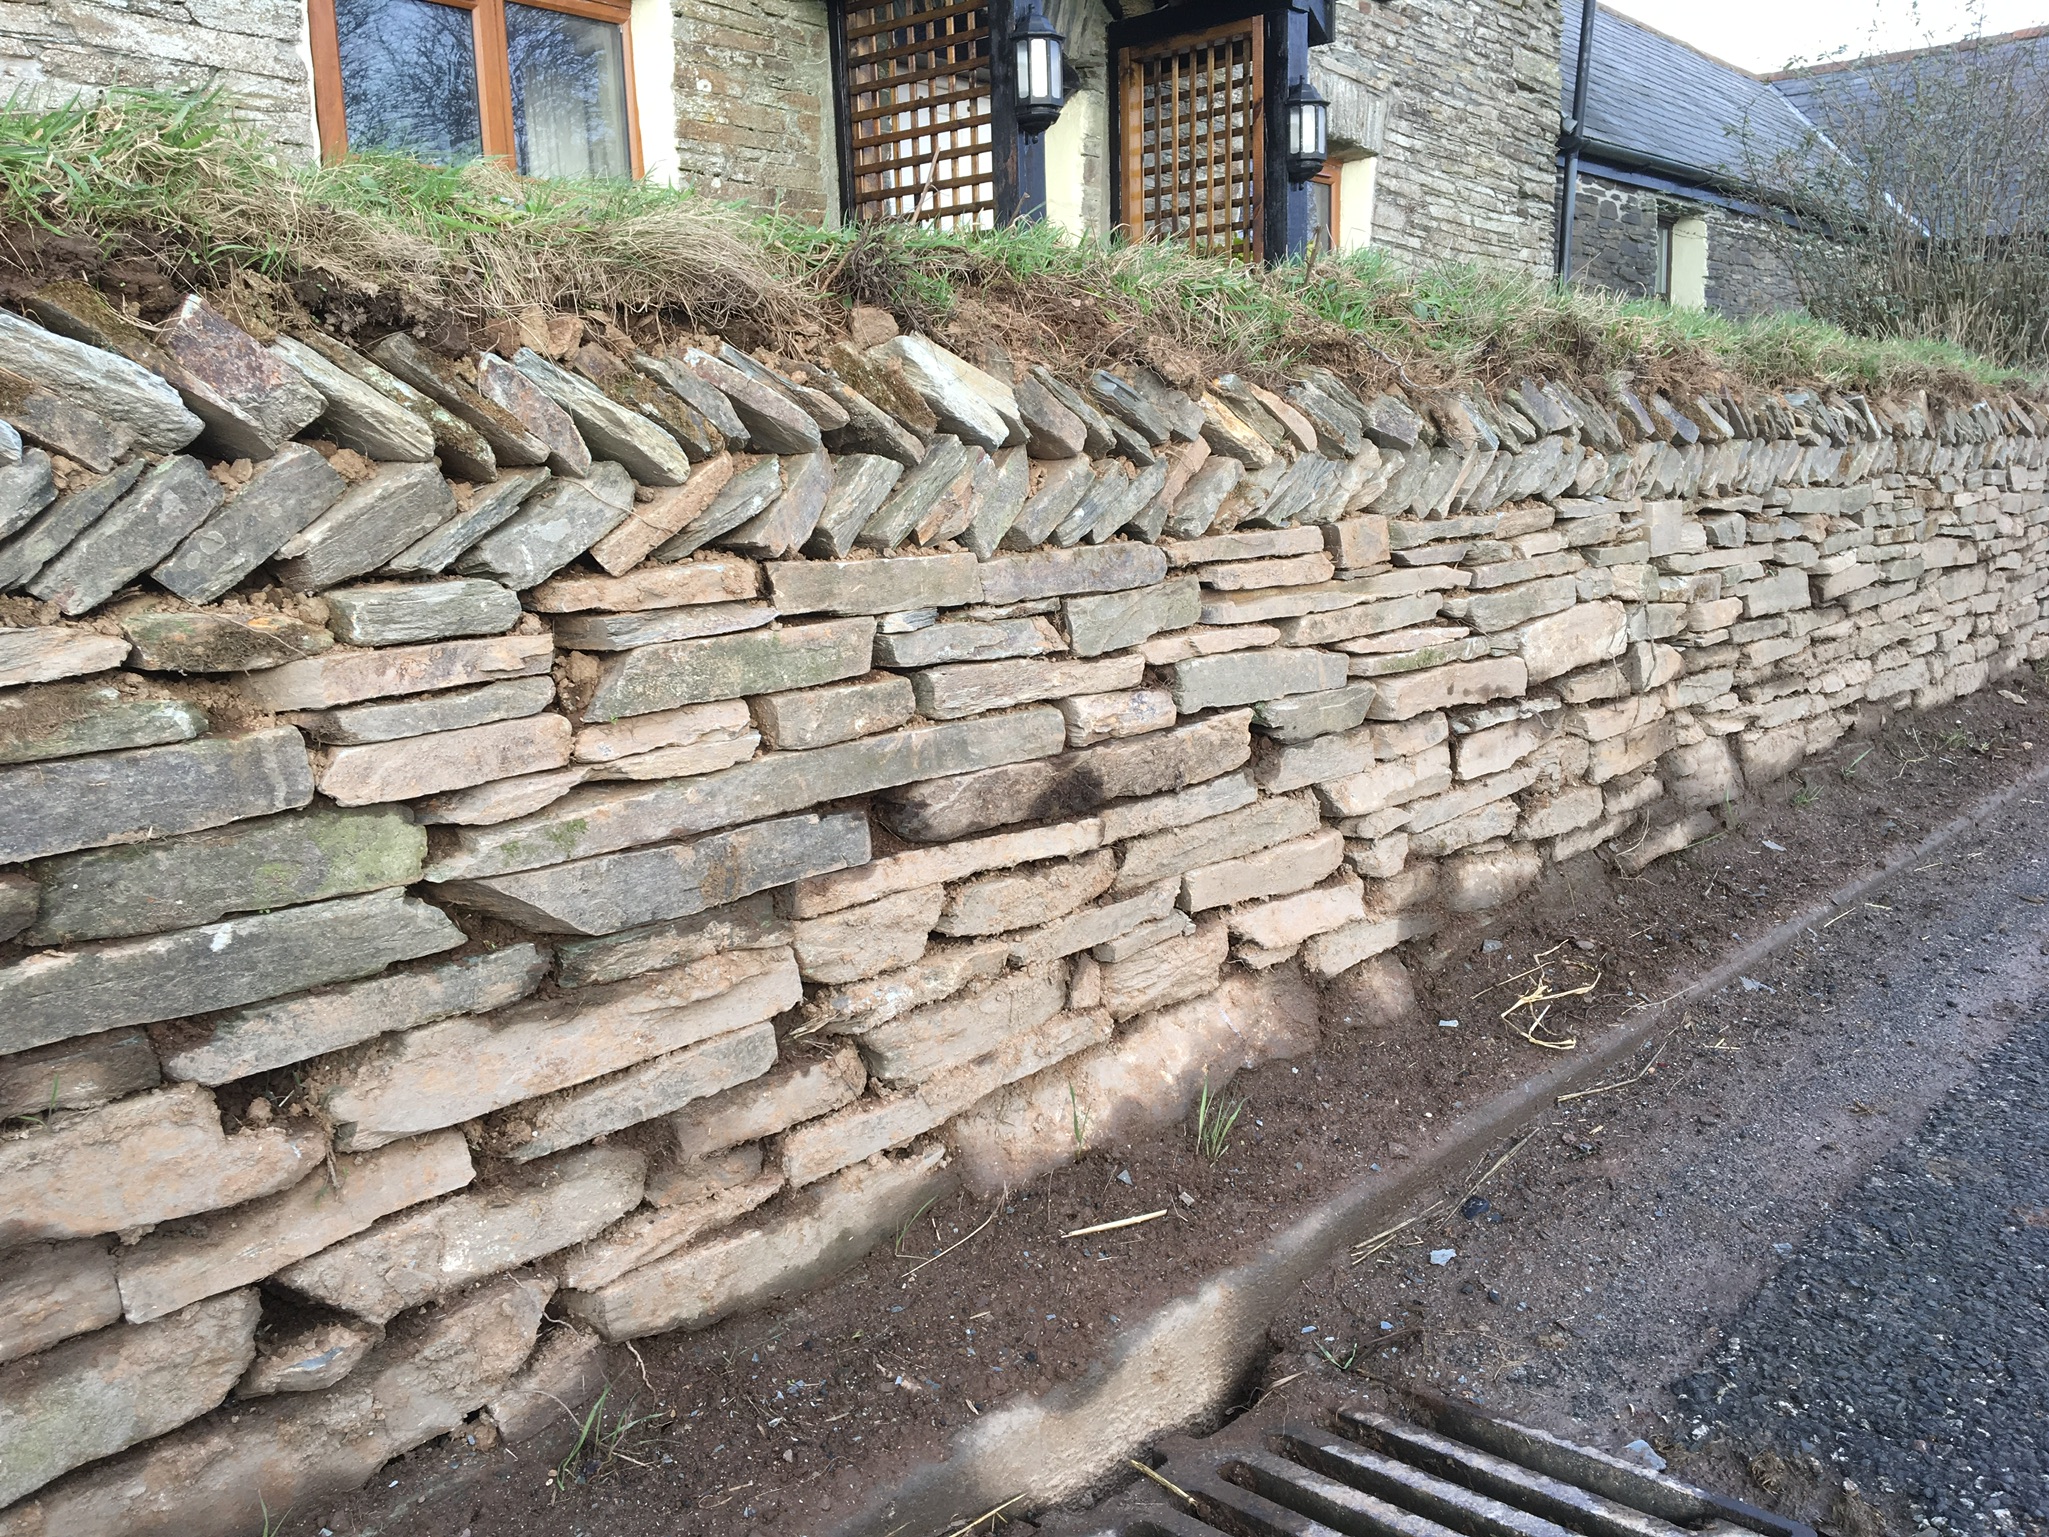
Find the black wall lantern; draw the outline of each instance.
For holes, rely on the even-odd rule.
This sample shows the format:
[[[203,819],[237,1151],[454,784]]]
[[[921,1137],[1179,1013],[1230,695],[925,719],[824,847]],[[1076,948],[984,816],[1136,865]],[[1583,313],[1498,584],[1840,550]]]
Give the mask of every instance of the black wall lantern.
[[[1286,99],[1287,171],[1289,182],[1299,185],[1310,181],[1320,172],[1328,157],[1328,103],[1308,80],[1303,79],[1291,85]]]
[[[1048,19],[1037,0],[1022,0],[1014,15],[1010,34],[1015,56],[1015,118],[1018,131],[1029,138],[1043,135],[1059,117],[1065,101],[1062,54],[1064,39]]]

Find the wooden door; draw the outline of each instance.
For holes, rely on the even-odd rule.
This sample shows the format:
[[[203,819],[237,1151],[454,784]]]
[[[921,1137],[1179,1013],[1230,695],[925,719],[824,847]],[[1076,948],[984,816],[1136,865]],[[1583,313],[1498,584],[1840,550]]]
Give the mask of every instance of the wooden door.
[[[1120,176],[1123,228],[1131,238],[1185,242],[1199,252],[1259,259],[1263,249],[1265,170],[1264,21],[1256,17],[1119,51]]]
[[[909,219],[961,230],[993,228],[997,198],[993,136],[992,37],[988,0],[855,0],[844,7],[842,43],[849,213],[855,220]]]

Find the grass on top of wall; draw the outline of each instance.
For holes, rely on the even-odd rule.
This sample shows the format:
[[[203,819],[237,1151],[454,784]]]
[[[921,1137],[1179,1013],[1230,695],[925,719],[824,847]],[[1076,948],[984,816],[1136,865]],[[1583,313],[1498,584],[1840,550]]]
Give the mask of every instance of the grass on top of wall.
[[[1944,344],[1910,338],[1864,339],[1798,315],[1745,323],[1454,264],[1412,272],[1376,251],[1266,268],[1157,244],[1075,242],[1034,224],[968,237],[902,224],[826,230],[654,184],[525,179],[488,164],[448,170],[398,155],[362,155],[324,166],[278,159],[223,95],[121,91],[57,108],[0,105],[0,257],[31,277],[55,277],[142,255],[178,282],[204,288],[251,324],[281,324],[310,309],[327,324],[479,322],[532,306],[601,315],[639,334],[694,329],[729,333],[744,344],[804,348],[838,331],[849,302],[882,305],[904,322],[966,345],[994,339],[1021,353],[1082,366],[1144,358],[1183,383],[1231,369],[1266,378],[1315,361],[1371,385],[1495,384],[1525,373],[1587,381],[1621,368],[1649,388],[1830,386],[1888,392],[1923,387],[1950,401],[2041,383]]]

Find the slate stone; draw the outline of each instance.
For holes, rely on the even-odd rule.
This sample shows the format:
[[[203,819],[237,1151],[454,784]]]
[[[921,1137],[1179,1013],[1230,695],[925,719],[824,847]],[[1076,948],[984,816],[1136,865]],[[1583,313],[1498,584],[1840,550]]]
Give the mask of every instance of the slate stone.
[[[483,353],[475,361],[479,394],[518,420],[524,429],[548,447],[547,465],[555,474],[578,479],[588,472],[593,459],[571,416],[520,370],[495,354]]]
[[[726,342],[722,342],[718,354],[719,360],[755,381],[785,396],[812,417],[822,431],[834,431],[849,424],[849,415],[828,394],[770,368]]]
[[[865,674],[870,668],[874,623],[872,619],[852,618],[637,648],[607,661],[582,718],[588,721],[606,721],[690,704],[818,685]]]
[[[531,350],[523,347],[513,358],[513,366],[567,413],[596,458],[618,462],[635,481],[654,486],[681,486],[689,479],[690,460],[674,437],[630,407],[613,400],[591,384],[563,370]]]
[[[82,1034],[210,1012],[373,973],[389,964],[454,948],[465,938],[440,909],[390,890],[250,916],[149,937],[105,941],[74,949],[36,954],[0,969],[0,1050],[15,1051]]]
[[[121,690],[110,685],[61,684],[43,687],[17,689],[0,696],[0,765],[26,763],[83,754],[146,747],[192,739],[207,730],[208,718],[199,706],[180,700],[124,696]]]
[[[511,589],[524,590],[545,581],[629,517],[634,486],[625,468],[611,461],[599,461],[585,480],[554,479],[526,499],[513,516],[475,542],[454,564],[465,575],[489,577]]]
[[[685,965],[727,951],[780,948],[790,943],[790,924],[776,915],[771,897],[764,892],[732,904],[681,918],[589,939],[564,939],[556,944],[558,986],[567,989],[606,983],[652,971]]]
[[[0,312],[0,366],[58,393],[86,403],[99,414],[130,429],[139,448],[156,453],[175,453],[199,435],[204,424],[187,409],[174,388],[153,372],[115,354],[58,335],[9,312]]]
[[[326,403],[313,428],[316,434],[377,462],[425,463],[433,460],[436,443],[431,425],[419,415],[398,404],[303,341],[282,336],[270,345],[271,353],[300,374]]]
[[[90,1108],[158,1087],[163,1080],[158,1058],[144,1029],[131,1028],[78,1037],[0,1059],[0,1116],[42,1115],[52,1110]],[[5,1323],[0,1323],[0,1360],[6,1357]],[[5,1310],[5,1297],[0,1295],[0,1312]],[[0,1294],[7,1284],[0,1280]]]
[[[134,433],[69,399],[40,388],[19,376],[0,368],[0,412],[19,438],[97,473],[105,473],[129,453],[134,444]],[[25,521],[18,509],[18,477],[0,473],[0,534]],[[18,464],[22,456],[17,450],[9,463]]]
[[[888,667],[927,667],[948,663],[999,660],[1008,658],[1039,656],[1061,649],[1059,637],[1043,618],[1029,617],[991,621],[944,623],[900,634],[877,634],[874,657],[879,665]]]
[[[797,551],[811,538],[836,480],[830,455],[821,449],[811,454],[787,458],[782,465],[783,490],[777,500],[718,540],[722,546],[756,558],[773,559]]]
[[[866,863],[871,854],[867,818],[858,812],[790,817],[651,848],[627,850],[561,865],[439,885],[437,895],[451,903],[484,911],[536,932],[595,936],[697,913],[801,878]]]
[[[447,570],[474,544],[518,513],[524,502],[548,483],[550,472],[544,468],[523,468],[504,473],[494,483],[455,489],[456,512],[443,524],[387,561],[383,569],[396,574],[437,574]]]
[[[0,545],[0,590],[16,589],[26,584],[37,572],[81,534],[132,488],[148,466],[145,461],[135,460],[59,496],[17,534]]]
[[[341,648],[244,680],[241,690],[254,702],[270,710],[316,710],[371,699],[420,693],[548,672],[555,651],[550,636],[514,634],[508,636],[431,643],[413,647],[372,649]]]
[[[977,561],[969,555],[933,555],[847,562],[784,562],[766,566],[773,604],[783,614],[824,613],[842,615],[877,615],[924,608],[956,607],[981,601],[982,590]]]
[[[869,349],[869,358],[900,365],[905,377],[932,410],[942,430],[989,451],[1026,443],[1028,435],[1010,387],[924,336],[898,336]]]
[[[748,441],[748,431],[726,395],[700,378],[676,359],[636,352],[629,360],[629,366],[655,381],[705,418],[729,444],[744,447]]]
[[[626,650],[645,645],[731,633],[768,625],[778,619],[776,608],[759,602],[697,605],[620,614],[598,613],[559,616],[552,627],[556,643],[561,649],[605,652]]]
[[[541,713],[388,742],[344,745],[322,749],[315,757],[315,783],[320,792],[342,806],[368,805],[435,796],[562,769],[569,762],[574,729],[562,714]]]
[[[518,623],[522,612],[516,594],[496,582],[459,578],[434,583],[379,582],[329,590],[325,597],[329,610],[328,628],[344,643],[369,646],[422,642],[456,637],[505,633]]]
[[[223,458],[265,459],[321,415],[326,405],[321,395],[294,369],[279,360],[195,295],[190,295],[157,329],[152,340],[171,364],[164,374],[180,393],[187,407],[206,424],[205,443]]]
[[[1172,434],[1172,429],[1164,416],[1132,385],[1105,370],[1098,370],[1086,381],[1085,392],[1097,405],[1141,434],[1150,446],[1164,445]]]
[[[933,439],[923,460],[897,483],[894,490],[854,536],[854,543],[861,547],[886,552],[899,546],[933,511],[943,498],[956,489],[964,473],[970,471],[973,463],[968,446],[955,436],[941,435]]]
[[[23,453],[23,447],[19,433],[10,425],[0,421],[0,464],[11,465],[19,462]]]
[[[1395,396],[1385,394],[1368,403],[1361,418],[1364,434],[1381,449],[1412,450],[1421,441],[1424,429],[1423,420],[1416,412]]]
[[[1235,490],[1245,474],[1245,466],[1234,459],[1215,454],[1191,478],[1178,497],[1162,529],[1167,536],[1178,539],[1197,539],[1208,531],[1224,503]]]
[[[0,687],[57,680],[93,673],[120,665],[126,657],[126,644],[119,639],[89,631],[56,626],[0,628]]]
[[[1375,691],[1371,683],[1357,683],[1325,691],[1305,693],[1258,703],[1253,709],[1257,728],[1278,743],[1291,744],[1354,729],[1364,721]]]
[[[328,336],[308,330],[301,339],[330,362],[383,397],[426,422],[433,436],[435,454],[449,478],[470,483],[488,483],[498,474],[495,456],[483,434],[432,399],[368,358]]]
[[[405,1031],[449,1017],[485,1013],[532,994],[549,973],[549,955],[537,946],[522,942],[467,956],[385,974],[192,1019],[154,1025],[150,1031],[167,1072],[177,1080],[216,1085],[341,1050],[386,1033]]]
[[[369,354],[377,363],[474,429],[488,445],[501,468],[544,465],[548,461],[549,446],[523,424],[517,416],[489,400],[462,378],[452,364],[423,348],[403,332],[394,332],[373,345]]]
[[[691,348],[680,361],[680,367],[727,398],[744,428],[752,447],[759,453],[778,455],[807,454],[824,446],[818,421],[780,391],[700,349]]]
[[[128,664],[144,670],[189,673],[247,672],[279,666],[326,650],[334,644],[330,632],[285,614],[200,610],[187,612],[153,611],[133,613],[122,621],[123,630],[133,644]]]
[[[1070,647],[1077,656],[1088,657],[1135,646],[1157,633],[1185,628],[1198,622],[1201,604],[1200,584],[1191,574],[1150,586],[1111,593],[1068,597],[1062,601],[1062,615]]]
[[[278,549],[274,570],[285,585],[299,591],[317,591],[373,571],[447,522],[458,511],[448,484],[433,463],[391,463],[380,465],[369,480],[350,486],[332,506]]]
[[[0,872],[0,943],[11,939],[34,920],[39,904],[39,888],[28,876],[18,871]]]
[[[587,780],[593,771],[587,765],[574,765],[506,778],[446,792],[414,802],[412,808],[416,821],[424,825],[483,826],[509,821],[550,805]]]
[[[819,375],[819,388],[849,416],[847,426],[822,432],[827,446],[839,455],[873,455],[887,458],[906,466],[918,463],[924,455],[924,440],[854,387],[829,373]]]
[[[952,719],[1039,701],[1107,693],[1137,687],[1145,666],[1143,656],[1133,653],[1095,660],[1033,658],[951,664],[920,671],[912,677],[920,714],[929,719]]]
[[[692,519],[681,531],[656,547],[652,559],[667,562],[679,561],[759,515],[779,499],[784,490],[782,460],[769,454],[744,465],[737,461],[735,470],[703,513]]]
[[[1349,674],[1346,657],[1312,649],[1265,648],[1186,659],[1165,668],[1177,710],[1186,715],[1208,709],[1258,703],[1293,694],[1321,692],[1343,687]]]
[[[917,781],[1057,753],[1065,743],[1065,725],[1057,709],[1043,706],[962,722],[917,726],[810,751],[777,753],[691,780],[631,786],[586,786],[545,810],[507,824],[432,836],[429,880],[478,877],[531,868],[811,808],[824,801],[846,799]]]
[[[220,828],[138,844],[84,851],[39,862],[31,870],[43,889],[40,915],[25,937],[30,944],[54,945],[154,933],[209,923],[227,914],[267,910],[411,883],[420,876],[427,836],[397,811],[318,809],[248,820]]]
[[[315,449],[295,443],[286,445],[257,465],[249,480],[228,496],[226,502],[184,540],[151,574],[159,584],[193,603],[209,603],[220,597],[336,503],[348,489],[348,484]]]
[[[378,742],[451,730],[530,715],[546,708],[554,699],[554,682],[547,676],[516,678],[402,700],[352,705],[334,709],[291,713],[283,718],[317,742],[339,744]]]
[[[724,451],[727,439],[704,413],[656,380],[621,364],[608,353],[602,355],[610,367],[601,374],[579,367],[607,398],[636,412],[670,436],[694,464]],[[587,355],[599,351],[588,346],[581,351]]]
[[[1018,516],[999,542],[1001,549],[1028,551],[1039,547],[1089,492],[1095,484],[1096,472],[1090,460],[1079,457],[1044,465],[1038,490],[1030,495]]]
[[[1109,454],[1116,445],[1116,434],[1109,419],[1091,403],[1043,364],[1033,364],[1028,371],[1029,376],[1059,404],[1082,422],[1087,438],[1081,452],[1092,458],[1100,458]]]
[[[10,863],[97,846],[171,836],[304,805],[312,797],[311,775],[302,738],[291,728],[271,728],[243,734],[0,769],[0,803],[10,807],[10,817],[0,820],[0,863]]]
[[[1089,433],[1081,418],[1056,399],[1034,375],[1028,374],[1014,386],[1014,397],[1027,430],[1027,447],[1032,458],[1042,460],[1063,460],[1083,455],[1087,448]]]
[[[994,473],[979,483],[970,522],[958,537],[962,546],[980,559],[990,559],[1021,515],[1029,497],[1030,465],[1025,448],[1016,447],[1000,451],[994,459]]]
[[[132,490],[91,525],[27,585],[34,596],[57,603],[62,613],[75,616],[90,610],[157,563],[219,507],[224,493],[198,460],[180,455],[164,459],[143,474]]]
[[[1168,562],[1157,546],[1137,544],[1111,544],[1097,547],[994,557],[980,566],[984,603],[1006,604],[1043,598],[1116,591],[1153,585],[1165,577]]]
[[[800,750],[833,745],[902,726],[916,711],[914,692],[908,679],[881,672],[841,684],[760,696],[750,702],[751,715],[767,746],[777,750]]]
[[[644,500],[638,490],[625,520],[591,547],[590,556],[602,569],[617,576],[626,572],[705,513],[733,475],[736,465],[733,455],[722,452],[697,463],[689,481],[681,488],[648,488]]]
[[[911,537],[919,545],[929,547],[953,540],[967,530],[984,498],[993,488],[996,473],[992,457],[979,447],[969,447],[967,465],[941,493],[914,528]]]

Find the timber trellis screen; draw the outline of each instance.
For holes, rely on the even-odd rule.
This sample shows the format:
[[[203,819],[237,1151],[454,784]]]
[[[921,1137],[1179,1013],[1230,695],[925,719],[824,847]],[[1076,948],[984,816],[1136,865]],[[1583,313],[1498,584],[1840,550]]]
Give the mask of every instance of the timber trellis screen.
[[[1185,242],[1198,252],[1256,258],[1261,254],[1264,165],[1264,91],[1261,20],[1257,17],[1125,51],[1120,56],[1122,194],[1124,227],[1132,237]]]
[[[993,228],[996,210],[990,20],[988,0],[885,0],[877,4],[850,4],[843,15],[852,217],[858,220],[911,219],[956,230]]]

